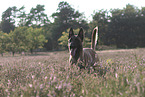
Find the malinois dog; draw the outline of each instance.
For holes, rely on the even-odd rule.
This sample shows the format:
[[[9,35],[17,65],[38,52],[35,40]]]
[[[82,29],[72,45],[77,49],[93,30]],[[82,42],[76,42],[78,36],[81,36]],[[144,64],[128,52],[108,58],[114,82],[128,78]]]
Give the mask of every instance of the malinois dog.
[[[97,53],[95,52],[95,48],[97,43],[98,35],[98,27],[95,27],[92,33],[91,46],[91,48],[83,48],[83,42],[84,36],[84,32],[82,28],[80,28],[80,30],[78,34],[79,35],[74,35],[73,29],[71,27],[70,29],[68,39],[68,44],[70,55],[69,62],[71,65],[74,64],[79,64],[77,65],[81,68],[79,69],[84,68],[88,68],[88,70],[91,66],[95,66],[99,60],[98,57]]]

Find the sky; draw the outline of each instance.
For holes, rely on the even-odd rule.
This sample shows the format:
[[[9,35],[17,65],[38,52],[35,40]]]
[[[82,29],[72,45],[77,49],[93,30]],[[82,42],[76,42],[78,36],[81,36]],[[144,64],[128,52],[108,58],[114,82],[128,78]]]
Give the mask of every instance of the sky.
[[[56,12],[56,11],[58,7],[59,2],[63,1],[67,1],[74,9],[80,11],[78,12],[84,13],[85,17],[86,15],[87,20],[91,20],[93,12],[98,10],[105,9],[110,10],[112,7],[112,9],[117,8],[122,9],[128,4],[134,5],[135,6],[139,8],[144,7],[145,7],[145,0],[2,0],[0,4],[0,21],[1,19],[2,13],[9,7],[17,6],[15,7],[19,8],[23,6],[25,6],[25,9],[26,13],[29,13],[30,10],[33,6],[33,8],[36,7],[37,4],[45,5],[45,12],[48,16],[51,21],[50,15],[51,17],[52,13]]]

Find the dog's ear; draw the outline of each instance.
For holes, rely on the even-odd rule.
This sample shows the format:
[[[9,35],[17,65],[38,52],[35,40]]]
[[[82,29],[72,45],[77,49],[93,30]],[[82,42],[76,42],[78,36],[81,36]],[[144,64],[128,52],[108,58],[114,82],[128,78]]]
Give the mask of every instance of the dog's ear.
[[[82,41],[83,42],[84,35],[83,28],[81,28],[78,34],[78,35]]]
[[[73,29],[71,27],[69,33],[68,39],[69,38],[74,35]]]

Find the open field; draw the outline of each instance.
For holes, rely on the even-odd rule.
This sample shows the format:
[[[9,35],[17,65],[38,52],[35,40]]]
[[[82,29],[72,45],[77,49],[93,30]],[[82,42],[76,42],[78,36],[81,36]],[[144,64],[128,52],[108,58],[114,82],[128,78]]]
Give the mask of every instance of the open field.
[[[37,53],[37,55],[23,56],[17,55],[13,57],[9,56],[0,57],[0,97],[48,97],[87,97],[145,97],[145,49],[140,49],[117,50],[96,51],[100,58],[100,66],[96,67],[95,71],[88,72],[87,70],[79,70],[75,65],[72,69],[68,64],[69,55],[68,51],[53,52],[49,52]]]

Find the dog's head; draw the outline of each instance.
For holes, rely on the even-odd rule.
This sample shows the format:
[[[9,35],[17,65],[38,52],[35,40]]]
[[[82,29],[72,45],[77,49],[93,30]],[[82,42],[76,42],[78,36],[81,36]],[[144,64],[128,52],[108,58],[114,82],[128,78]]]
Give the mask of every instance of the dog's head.
[[[77,61],[80,56],[80,54],[82,50],[83,46],[82,47],[84,35],[83,33],[83,29],[81,28],[78,34],[79,35],[74,35],[73,29],[71,27],[70,29],[68,39],[68,45],[70,53],[72,59],[70,60],[73,60],[73,64],[74,62],[78,62]]]

